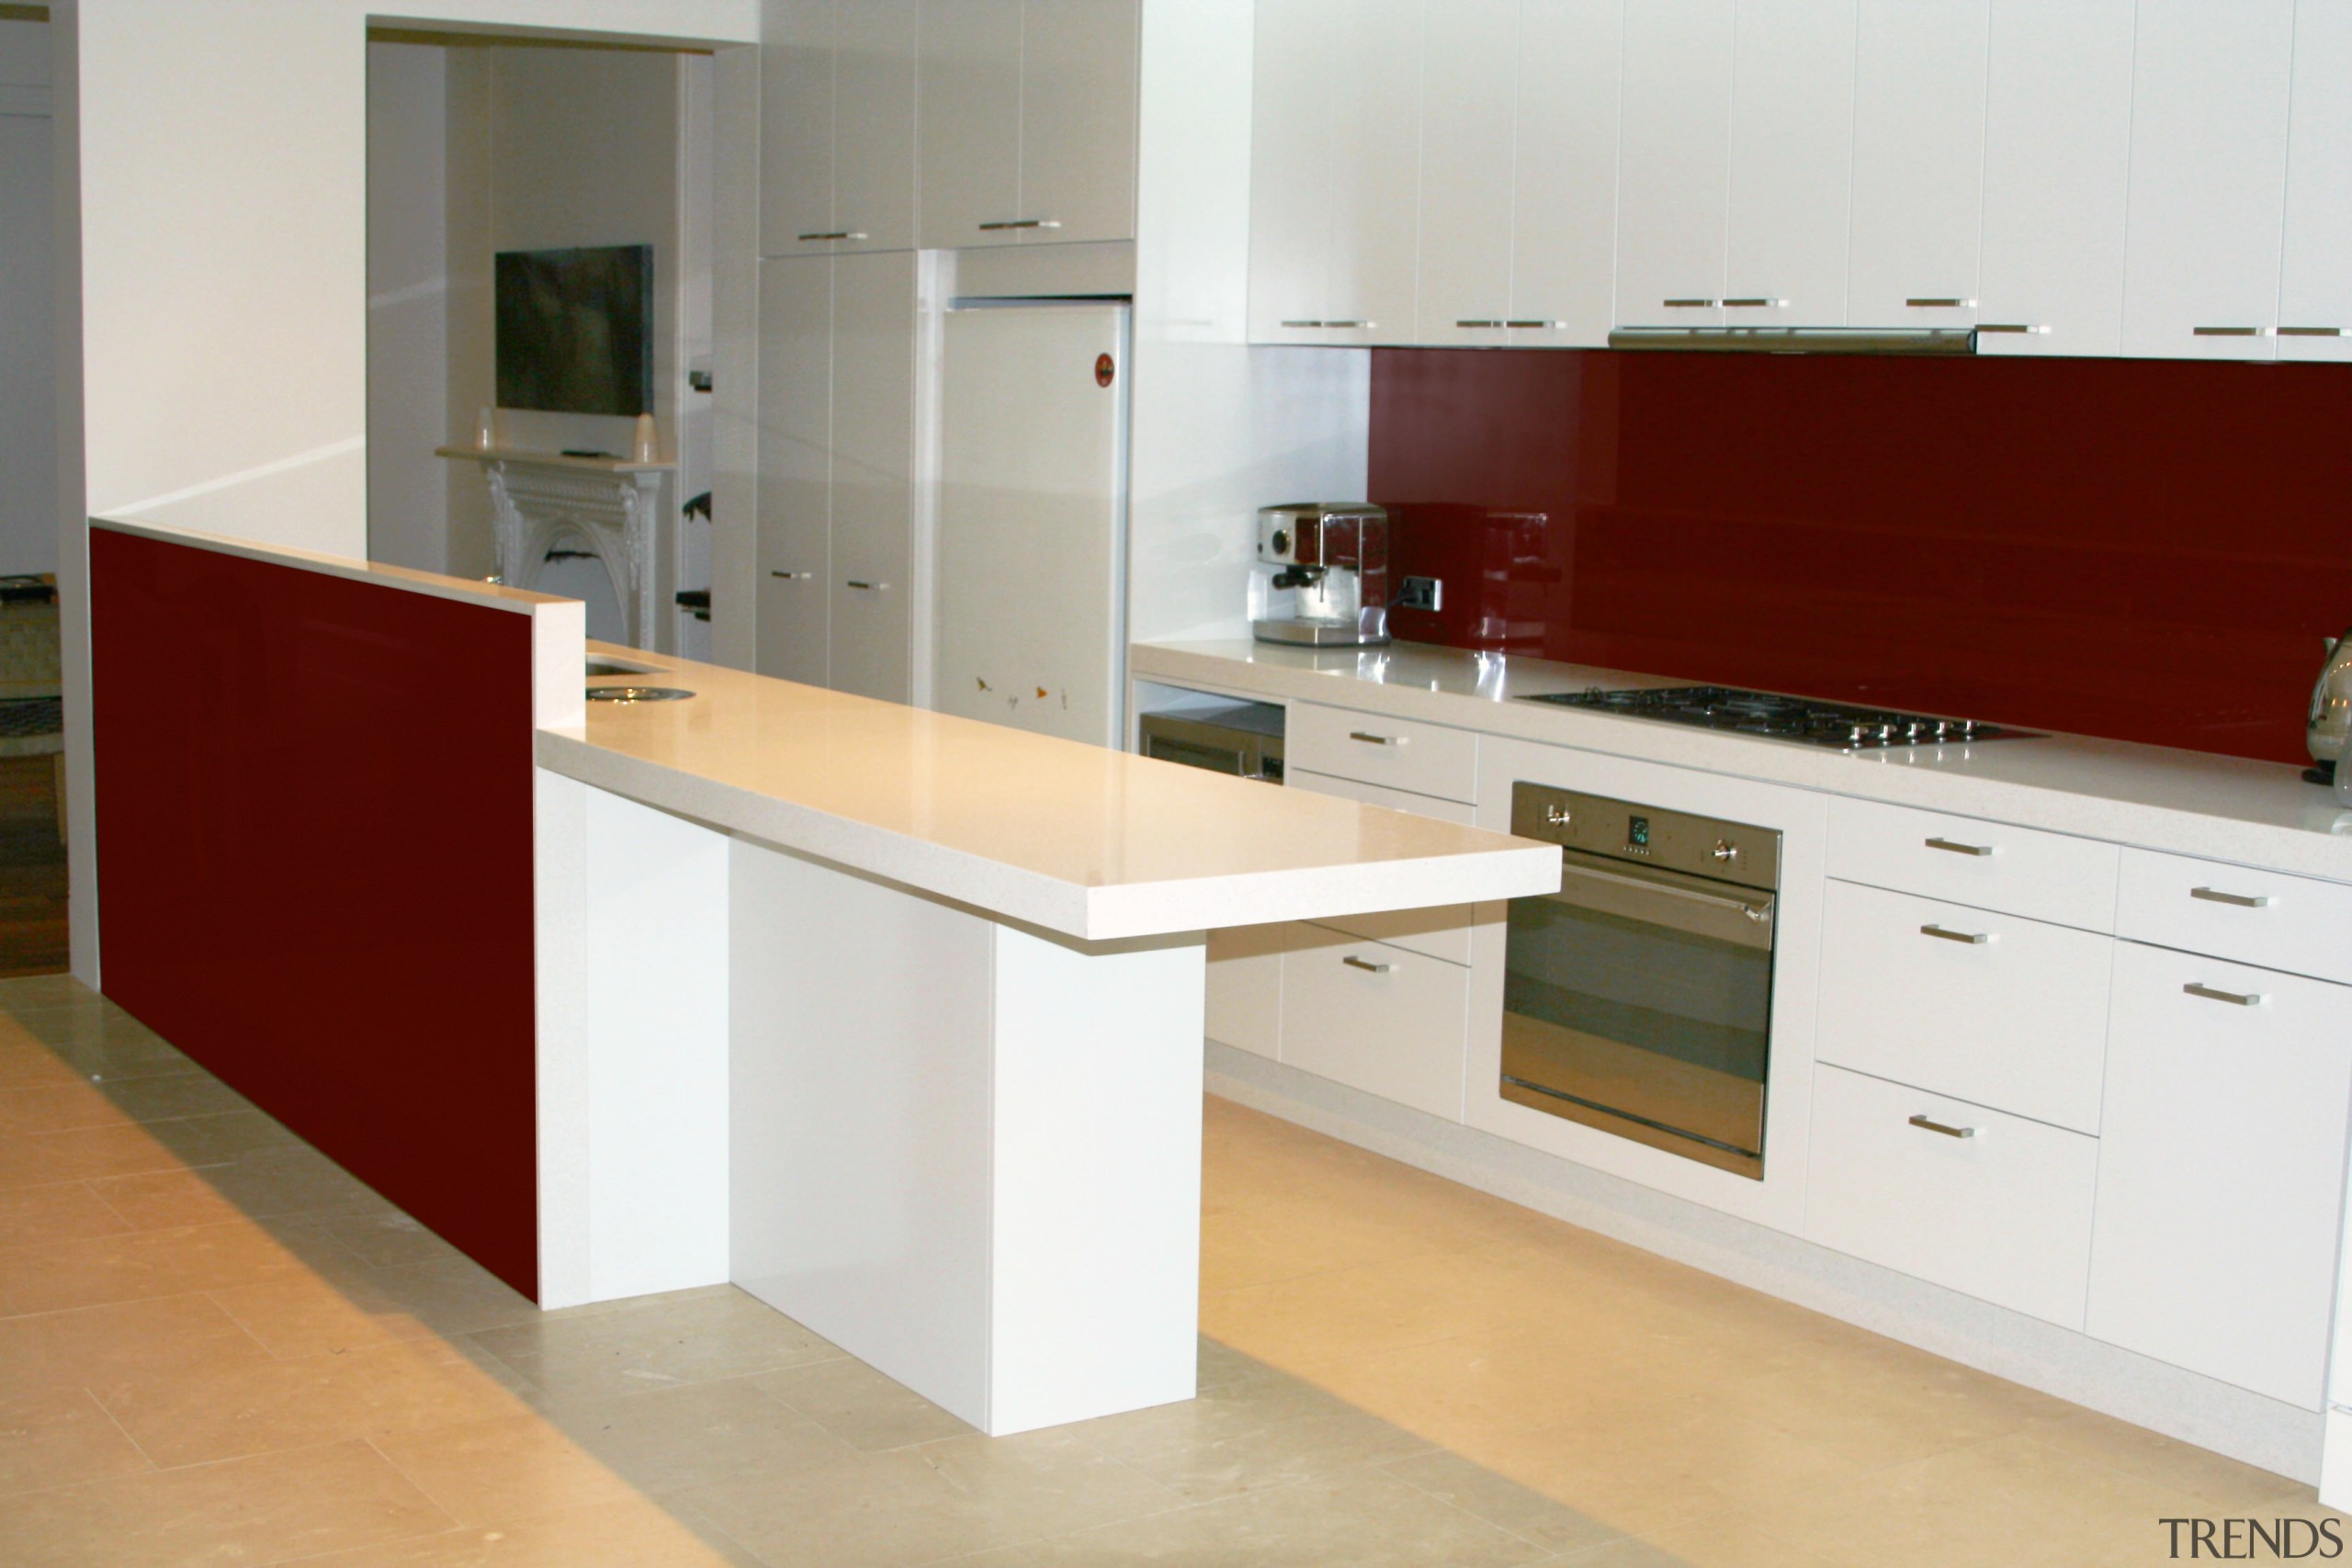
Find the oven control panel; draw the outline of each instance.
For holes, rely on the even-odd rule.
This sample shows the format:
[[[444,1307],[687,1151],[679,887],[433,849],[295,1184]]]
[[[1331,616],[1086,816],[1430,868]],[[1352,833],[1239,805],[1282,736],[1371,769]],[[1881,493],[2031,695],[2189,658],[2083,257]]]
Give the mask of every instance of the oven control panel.
[[[1521,781],[1514,785],[1512,828],[1514,835],[1555,843],[1589,854],[1645,863],[1696,876],[1761,889],[1777,888],[1781,842],[1779,830]]]

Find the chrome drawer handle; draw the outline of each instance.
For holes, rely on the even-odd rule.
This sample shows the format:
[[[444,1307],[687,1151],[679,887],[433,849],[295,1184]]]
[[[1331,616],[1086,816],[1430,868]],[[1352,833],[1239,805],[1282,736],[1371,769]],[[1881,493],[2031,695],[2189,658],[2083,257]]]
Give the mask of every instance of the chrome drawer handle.
[[[852,589],[869,592],[885,591],[888,588],[888,583],[859,580],[845,580],[845,586]]]
[[[2271,335],[2271,329],[2264,327],[2244,326],[2199,326],[2192,328],[2192,335],[2202,337],[2258,337]]]
[[[2190,895],[2193,898],[2236,907],[2259,908],[2270,907],[2275,901],[2273,896],[2266,895],[2249,896],[2231,893],[2206,886],[2200,886],[2190,889]]]
[[[838,231],[803,233],[797,235],[797,241],[803,243],[832,241],[865,241],[870,237],[864,231]]]
[[[1396,738],[1357,730],[1350,732],[1350,739],[1360,742],[1385,746],[1392,746],[1398,743]]]
[[[2332,338],[2344,336],[2344,329],[2340,327],[2294,326],[2282,326],[2277,329],[2278,336]]]
[[[1937,1122],[1923,1114],[1914,1114],[1907,1119],[1909,1125],[1947,1136],[1962,1139],[1971,1138],[1976,1135],[1978,1129],[1972,1127],[1959,1127]]]
[[[1718,303],[1713,298],[1690,298],[1688,299],[1668,299],[1661,301],[1663,307],[1668,309],[1706,309],[1713,308]]]
[[[1341,961],[1344,964],[1374,974],[1385,974],[1389,972],[1392,966],[1385,963],[1374,963],[1351,955],[1345,955]]]
[[[988,221],[978,224],[978,228],[982,231],[991,231],[1058,229],[1061,225],[1058,220],[1040,219]]]
[[[1973,845],[1953,840],[1939,836],[1931,836],[1923,840],[1926,847],[1935,850],[1977,857],[1988,857],[1995,853],[1995,847],[1988,845]]]
[[[1335,329],[1371,329],[1376,327],[1377,322],[1368,320],[1329,320],[1321,323],[1324,327]]]
[[[1957,297],[1919,297],[1905,299],[1905,303],[1907,308],[1922,309],[1939,308],[1949,309],[1959,308],[1973,308],[1978,303],[1974,299]]]
[[[1979,322],[1974,330],[1980,333],[2046,335],[2052,330],[2046,324]]]
[[[2203,998],[2245,1007],[2259,1006],[2267,999],[2264,993],[2234,993],[2209,987],[2199,983],[2188,983],[2182,987],[2186,994]]]
[[[1455,321],[1456,328],[1468,329],[1499,329],[1510,324],[1500,319],[1465,319]]]
[[[1725,298],[1721,303],[1726,308],[1752,309],[1770,308],[1787,308],[1790,302],[1784,299],[1758,297]]]
[[[1279,322],[1283,329],[1294,329],[1321,328],[1329,324],[1320,320],[1285,320]]]
[[[787,581],[806,580],[814,577],[814,572],[781,570],[771,570],[771,578]]]
[[[1510,329],[1552,330],[1565,327],[1566,323],[1544,320],[1508,320],[1500,324]]]
[[[1935,923],[1929,923],[1919,926],[1920,934],[1957,942],[1980,945],[1988,943],[1992,939],[1991,933],[1973,933],[1954,931]]]

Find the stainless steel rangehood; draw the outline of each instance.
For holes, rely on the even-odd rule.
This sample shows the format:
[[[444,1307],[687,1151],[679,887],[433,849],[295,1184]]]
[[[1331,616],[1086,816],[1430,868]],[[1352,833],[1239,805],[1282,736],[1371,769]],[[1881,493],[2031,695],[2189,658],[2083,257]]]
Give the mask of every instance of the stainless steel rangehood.
[[[1923,328],[1853,328],[1749,326],[1650,327],[1635,326],[1612,329],[1607,345],[1613,349],[1669,350],[1741,353],[1964,355],[1974,354],[1974,329],[1963,327]]]

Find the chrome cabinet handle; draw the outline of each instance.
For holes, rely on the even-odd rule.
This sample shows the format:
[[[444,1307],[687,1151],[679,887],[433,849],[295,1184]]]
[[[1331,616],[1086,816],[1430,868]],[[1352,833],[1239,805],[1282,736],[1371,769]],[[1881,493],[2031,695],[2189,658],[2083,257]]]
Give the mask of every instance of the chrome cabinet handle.
[[[869,592],[887,591],[888,583],[860,580],[845,580],[845,586],[852,589]]]
[[[1501,323],[1507,328],[1536,330],[1551,330],[1564,327],[1566,323],[1543,320],[1508,320]]]
[[[785,570],[771,570],[770,574],[772,578],[787,581],[806,580],[813,577],[815,573],[803,571],[799,572]]]
[[[1715,307],[1718,301],[1712,298],[1689,298],[1687,299],[1668,299],[1662,300],[1662,307],[1669,309],[1704,309]]]
[[[2278,336],[2334,338],[2344,335],[2345,328],[2330,326],[2303,326],[2300,327],[2281,326],[2276,330]]]
[[[1456,321],[1455,325],[1463,329],[1500,329],[1511,324],[1501,319],[1464,319]]]
[[[827,241],[863,241],[871,237],[865,231],[838,231],[803,233],[797,235],[797,241],[803,243]]]
[[[1995,852],[1995,847],[1988,845],[1973,845],[1953,840],[1939,836],[1930,836],[1924,840],[1925,846],[1930,849],[1976,857],[1989,857]]]
[[[1721,302],[1726,308],[1754,309],[1758,308],[1786,308],[1789,303],[1788,299],[1760,297],[1725,298]]]
[[[2273,329],[2264,327],[2244,326],[2199,326],[2191,328],[2192,335],[2203,337],[2257,337],[2272,335]]]
[[[1915,1114],[1906,1119],[1909,1125],[1954,1138],[1966,1139],[1975,1136],[1978,1130],[1973,1127],[1959,1127],[1937,1122],[1923,1114]]]
[[[2259,1006],[2267,1000],[2266,995],[2259,993],[2233,993],[2193,982],[2184,985],[2183,990],[2186,994],[2202,998],[2245,1007]]]
[[[1280,326],[1288,329],[1299,329],[1320,328],[1329,324],[1320,320],[1285,320],[1279,322]]]
[[[1962,943],[1980,945],[1988,943],[1992,939],[1991,933],[1972,933],[1951,930],[1932,922],[1919,926],[1919,931],[1923,935]]]
[[[1341,961],[1344,964],[1375,974],[1385,974],[1389,972],[1393,965],[1384,963],[1373,963],[1351,955],[1343,956]]]
[[[1377,322],[1368,320],[1329,320],[1321,323],[1324,327],[1335,329],[1370,329],[1377,326]]]
[[[995,231],[1026,230],[1048,230],[1058,229],[1061,225],[1059,220],[1041,219],[985,221],[977,226],[982,231]]]
[[[2270,907],[2275,901],[2272,896],[2234,894],[2207,886],[2199,886],[2190,889],[2190,897],[2235,907],[2258,908]]]
[[[1386,746],[1392,746],[1398,743],[1396,738],[1358,730],[1350,732],[1350,739],[1361,742]]]
[[[1973,308],[1978,303],[1975,299],[1955,297],[1919,297],[1905,299],[1905,307],[1918,309],[1943,308]]]
[[[1981,333],[2024,334],[2047,335],[2052,330],[2046,324],[2007,323],[1979,322],[1974,330]]]

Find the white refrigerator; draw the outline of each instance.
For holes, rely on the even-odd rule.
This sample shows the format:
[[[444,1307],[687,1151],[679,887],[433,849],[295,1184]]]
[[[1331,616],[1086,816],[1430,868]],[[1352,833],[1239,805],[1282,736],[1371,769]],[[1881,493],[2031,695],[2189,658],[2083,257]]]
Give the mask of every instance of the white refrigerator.
[[[1126,582],[1126,376],[1131,321],[1125,301],[1084,300],[958,303],[943,321],[938,474],[933,532],[932,703],[941,711],[1110,747],[1123,747]]]

